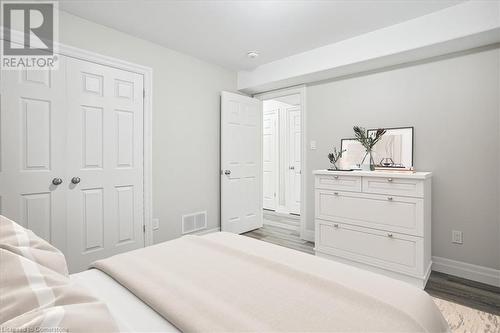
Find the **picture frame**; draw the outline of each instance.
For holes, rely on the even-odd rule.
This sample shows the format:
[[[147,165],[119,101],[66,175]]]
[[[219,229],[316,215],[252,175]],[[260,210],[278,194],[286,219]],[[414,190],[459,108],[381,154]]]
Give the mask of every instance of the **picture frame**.
[[[355,169],[359,169],[362,161],[366,153],[365,148],[361,144],[361,143],[354,138],[345,138],[341,140],[341,151],[343,151],[342,157],[340,163],[344,168]]]
[[[386,132],[374,147],[373,152],[373,156],[375,163],[375,169],[382,169],[411,170],[414,164],[414,127],[395,127],[391,128],[384,128]],[[373,135],[376,133],[377,129],[368,129],[366,134]]]

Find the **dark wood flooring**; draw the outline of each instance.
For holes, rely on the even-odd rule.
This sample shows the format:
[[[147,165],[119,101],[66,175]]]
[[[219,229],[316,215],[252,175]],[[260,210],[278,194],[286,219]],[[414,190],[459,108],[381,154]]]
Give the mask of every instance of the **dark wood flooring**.
[[[438,272],[433,271],[426,286],[425,290],[432,296],[479,310],[493,314],[500,315],[500,288],[477,282],[461,278]]]
[[[500,288],[464,279],[433,271],[426,286],[425,290],[432,296],[463,305],[472,308],[493,314],[500,315]],[[251,231],[243,235],[307,253],[314,254],[314,243],[300,239],[299,232],[295,230],[291,230],[274,226],[264,225],[262,228]]]

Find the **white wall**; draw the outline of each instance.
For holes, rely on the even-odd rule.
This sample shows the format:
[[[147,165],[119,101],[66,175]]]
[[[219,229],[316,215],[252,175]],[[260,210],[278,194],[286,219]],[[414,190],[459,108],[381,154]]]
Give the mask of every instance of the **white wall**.
[[[381,127],[415,126],[415,165],[418,170],[433,172],[433,234],[432,239],[433,255],[497,269],[500,269],[500,216],[499,212],[500,194],[500,106],[499,101],[500,49],[491,49],[440,60],[311,86],[307,88],[307,141],[317,140],[317,150],[307,150],[307,217],[308,229],[313,229],[314,205],[312,170],[328,168],[327,152],[335,145],[339,148],[341,138],[352,137],[352,126]],[[464,231],[464,245],[451,244],[451,229]]]
[[[155,243],[181,236],[181,214],[207,210],[208,218],[208,228],[219,227],[219,175],[220,90],[236,91],[236,73],[146,41],[85,20],[61,11],[60,18],[60,42],[66,44],[147,66],[153,69],[153,217],[160,217],[160,229],[154,233]]]

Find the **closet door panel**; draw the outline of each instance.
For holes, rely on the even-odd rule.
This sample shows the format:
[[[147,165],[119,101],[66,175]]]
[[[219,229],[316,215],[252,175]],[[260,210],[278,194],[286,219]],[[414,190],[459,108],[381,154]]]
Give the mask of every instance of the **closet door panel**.
[[[35,70],[1,71],[0,148],[0,213],[30,229],[62,250],[66,250],[65,233],[66,193],[68,184],[65,180],[65,147],[66,125],[65,90],[65,59],[61,59],[58,70]],[[59,178],[63,180],[62,184],[56,185],[52,181]]]
[[[296,214],[300,214],[301,186],[301,112],[299,107],[286,107],[287,123],[287,153],[288,161],[287,170],[283,171],[287,174],[286,190],[287,194],[287,206],[290,213]]]
[[[68,219],[70,223],[68,230],[71,258],[70,271],[79,271],[85,269],[93,261],[105,257],[144,246],[143,219],[143,79],[141,75],[75,59],[68,59],[67,73],[68,93],[68,179],[78,177],[80,182],[70,185],[71,189],[68,194]]]
[[[278,167],[279,161],[277,141],[277,137],[278,133],[277,128],[278,110],[269,109],[264,111],[263,118],[263,209],[275,210],[276,207],[278,177]]]

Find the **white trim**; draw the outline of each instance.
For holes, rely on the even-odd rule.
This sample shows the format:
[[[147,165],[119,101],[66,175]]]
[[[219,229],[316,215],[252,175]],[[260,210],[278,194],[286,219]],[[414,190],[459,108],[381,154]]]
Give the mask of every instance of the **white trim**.
[[[214,228],[203,230],[198,231],[188,234],[195,235],[199,235],[199,236],[221,231],[221,229],[220,227],[216,227]]]
[[[301,85],[299,86],[291,87],[279,90],[261,93],[254,96],[252,96],[261,100],[277,98],[293,94],[299,94],[301,103],[301,170],[301,196],[300,219],[300,238],[309,241],[314,241],[314,232],[306,229],[306,188],[306,178],[307,166],[306,159],[307,139],[306,130],[307,132],[306,123],[307,115],[306,92],[306,85]]]
[[[143,80],[144,96],[143,103],[144,111],[143,156],[143,201],[145,233],[144,236],[144,245],[148,246],[153,244],[152,211],[153,211],[152,200],[152,122],[153,72],[152,68],[86,50],[54,42],[54,48],[58,54],[115,68],[143,75]],[[14,42],[22,44],[24,34],[16,31],[11,31],[11,37]],[[3,27],[0,27],[0,40],[3,40]]]
[[[495,286],[500,287],[500,270],[453,260],[445,258],[433,256],[432,258],[433,262],[432,270],[467,279]]]
[[[301,239],[312,242],[315,242],[315,233],[313,230],[309,230],[304,228],[305,229],[301,229],[300,234]]]

